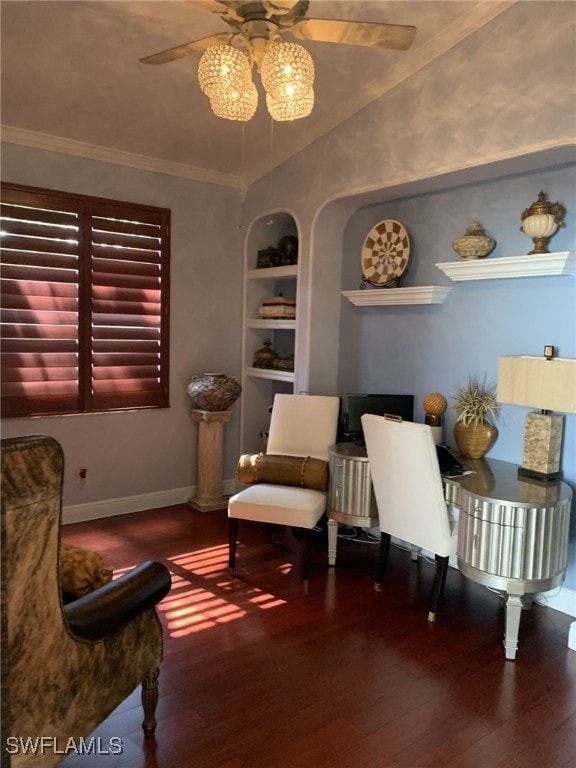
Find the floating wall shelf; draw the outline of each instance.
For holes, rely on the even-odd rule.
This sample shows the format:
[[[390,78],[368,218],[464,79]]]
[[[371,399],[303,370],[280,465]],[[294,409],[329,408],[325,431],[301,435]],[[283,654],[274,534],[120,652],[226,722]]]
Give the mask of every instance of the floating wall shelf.
[[[277,381],[290,382],[294,382],[294,372],[267,368],[246,367],[246,374],[251,377]]]
[[[246,327],[251,328],[269,330],[295,330],[296,326],[296,319],[251,319],[246,321]]]
[[[384,306],[418,304],[442,304],[452,288],[443,286],[418,286],[405,288],[383,288],[375,290],[363,290],[345,291],[341,294],[356,306]]]
[[[287,265],[287,266],[253,269],[247,270],[247,277],[251,280],[278,280],[296,278],[298,274],[298,265]]]
[[[566,275],[576,274],[576,255],[569,252],[554,252],[556,253],[538,254],[482,259],[464,260],[439,263],[435,265],[454,281],[463,281],[514,278],[529,277]]]

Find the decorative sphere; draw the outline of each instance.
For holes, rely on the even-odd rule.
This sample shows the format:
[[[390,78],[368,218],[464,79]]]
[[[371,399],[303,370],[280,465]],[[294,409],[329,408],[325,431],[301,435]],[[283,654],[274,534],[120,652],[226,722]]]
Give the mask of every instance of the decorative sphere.
[[[435,392],[426,395],[423,400],[423,406],[426,412],[427,413],[433,415],[441,415],[445,413],[448,405],[446,399],[442,394]]]

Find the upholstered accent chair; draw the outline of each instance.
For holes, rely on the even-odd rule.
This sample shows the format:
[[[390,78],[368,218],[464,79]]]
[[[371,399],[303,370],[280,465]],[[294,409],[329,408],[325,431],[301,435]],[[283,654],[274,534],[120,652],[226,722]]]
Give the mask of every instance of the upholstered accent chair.
[[[45,768],[60,762],[71,739],[78,745],[141,683],[145,734],[154,734],[159,669],[163,654],[163,632],[154,606],[168,593],[171,585],[170,573],[161,563],[147,562],[94,591],[64,606],[62,601],[59,556],[64,456],[59,442],[47,436],[27,436],[2,440],[1,515],[1,604],[2,766]],[[20,744],[43,738],[53,739],[33,751],[20,749]]]
[[[424,549],[435,554],[436,572],[428,619],[435,622],[445,583],[450,555],[455,554],[457,545],[457,520],[452,516],[445,500],[436,449],[431,429],[428,425],[402,421],[398,418],[364,414],[361,419],[377,506],[381,534],[380,553],[375,582],[375,590],[380,591],[382,584],[392,536],[413,545],[413,550]]]
[[[271,525],[283,525],[302,529],[305,533],[305,544],[303,573],[305,586],[309,583],[311,567],[311,546],[313,530],[326,510],[327,492],[327,469],[325,483],[319,482],[320,473],[316,471],[306,472],[307,462],[299,459],[314,459],[316,465],[328,462],[328,448],[336,439],[339,405],[339,398],[327,396],[276,394],[273,404],[267,446],[266,456],[273,460],[275,467],[264,474],[266,481],[260,483],[257,479],[259,461],[254,462],[255,482],[229,499],[228,507],[229,527],[229,566],[234,572],[239,520],[250,520],[264,523],[269,530]],[[298,466],[297,475],[301,481],[288,480],[293,473],[295,462]]]

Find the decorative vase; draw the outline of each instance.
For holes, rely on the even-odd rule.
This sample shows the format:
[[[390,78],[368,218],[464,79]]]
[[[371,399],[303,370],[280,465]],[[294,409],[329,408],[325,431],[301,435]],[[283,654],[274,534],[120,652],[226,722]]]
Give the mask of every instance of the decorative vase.
[[[205,374],[193,377],[188,385],[187,390],[195,408],[207,411],[226,411],[239,397],[242,390],[241,386],[235,377],[229,377],[223,373],[205,373]]]
[[[459,452],[462,457],[474,459],[480,459],[488,452],[495,442],[498,436],[498,430],[494,425],[484,420],[477,425],[471,424],[466,426],[461,422],[457,422],[454,427],[454,435]]]
[[[281,266],[293,265],[297,264],[298,258],[298,241],[297,237],[291,235],[287,235],[280,238],[277,247],[281,257],[280,262]]]
[[[487,236],[482,225],[476,221],[472,221],[466,229],[466,234],[463,236],[454,240],[452,244],[453,249],[461,258],[468,259],[474,259],[486,257],[494,248],[497,242],[492,238]]]
[[[548,244],[551,237],[555,234],[559,227],[564,226],[563,220],[565,213],[565,209],[559,202],[551,203],[545,193],[541,191],[537,199],[529,208],[524,210],[521,215],[522,225],[520,229],[533,239],[534,249],[530,251],[528,255],[548,253]]]
[[[273,361],[279,356],[271,347],[271,340],[268,338],[264,338],[263,347],[256,351],[254,355],[254,367],[263,368],[270,368]]]

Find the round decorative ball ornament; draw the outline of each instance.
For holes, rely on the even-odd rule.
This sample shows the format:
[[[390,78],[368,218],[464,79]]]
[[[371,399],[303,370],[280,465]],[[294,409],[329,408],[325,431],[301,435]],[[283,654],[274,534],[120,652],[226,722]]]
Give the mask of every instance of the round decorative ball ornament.
[[[380,222],[371,229],[366,238],[361,253],[361,264],[363,281],[378,287],[389,287],[397,282],[407,269],[410,252],[410,242],[408,234],[404,226],[396,220],[388,219]]]
[[[426,395],[423,400],[423,406],[426,413],[438,416],[443,414],[446,412],[448,404],[446,398],[440,393],[433,392]]]

